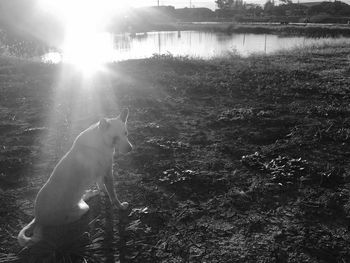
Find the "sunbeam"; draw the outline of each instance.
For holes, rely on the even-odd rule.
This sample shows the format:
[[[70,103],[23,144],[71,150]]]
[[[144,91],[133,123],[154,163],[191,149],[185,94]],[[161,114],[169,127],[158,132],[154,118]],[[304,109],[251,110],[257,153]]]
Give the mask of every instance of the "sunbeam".
[[[39,7],[46,12],[50,13],[58,18],[64,26],[65,30],[63,45],[59,48],[62,50],[62,57],[60,61],[71,64],[84,73],[85,76],[90,76],[102,69],[104,64],[112,61],[113,45],[113,40],[112,36],[103,32],[109,21],[118,13],[128,8],[127,2],[123,1],[103,0],[99,1],[95,0],[78,0],[74,1],[64,0],[59,1],[47,0],[39,0]]]

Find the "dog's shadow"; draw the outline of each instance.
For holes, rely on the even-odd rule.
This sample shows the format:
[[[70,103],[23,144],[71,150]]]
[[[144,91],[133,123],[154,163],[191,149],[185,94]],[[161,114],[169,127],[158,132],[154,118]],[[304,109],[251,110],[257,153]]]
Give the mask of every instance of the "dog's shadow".
[[[108,198],[104,198],[105,210],[104,208],[105,227],[103,243],[104,248],[107,248],[105,255],[105,263],[112,263],[116,262],[115,255],[118,255],[119,262],[123,263],[126,262],[126,253],[127,255],[126,246],[126,239],[125,228],[129,222],[128,215],[128,211],[124,211],[120,210],[118,213],[114,213],[114,211]],[[113,228],[117,226],[117,231]],[[117,252],[115,248],[119,248]]]
[[[104,233],[103,246],[106,248],[105,253],[105,262],[108,263],[112,263],[116,262],[114,258],[115,250],[114,252],[115,245],[114,224],[114,220],[113,207],[112,209],[111,204],[109,201],[106,197],[104,198],[102,197],[104,205],[104,213],[105,225]]]
[[[22,250],[19,255],[22,260],[20,262],[40,262],[83,262],[87,260],[90,262],[102,262],[113,263],[117,261],[125,262],[125,241],[123,233],[125,226],[122,222],[123,214],[116,216],[109,200],[106,196],[96,196],[87,201],[90,207],[88,214],[87,212],[80,220],[71,224],[57,227],[48,227],[43,230],[43,240],[31,247]],[[118,231],[114,230],[118,224]]]

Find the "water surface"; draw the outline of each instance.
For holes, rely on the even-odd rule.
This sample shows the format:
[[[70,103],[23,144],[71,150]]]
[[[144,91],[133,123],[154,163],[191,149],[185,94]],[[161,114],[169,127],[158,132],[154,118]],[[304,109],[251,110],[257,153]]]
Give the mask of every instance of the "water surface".
[[[315,44],[321,44],[326,42],[339,41],[339,39],[319,38],[312,38],[296,36],[288,37],[282,37],[277,35],[267,34],[229,34],[214,32],[188,31],[170,31],[166,32],[153,32],[133,34],[120,34],[114,35],[106,33],[100,38],[109,43],[102,43],[103,47],[94,46],[96,50],[84,50],[86,59],[90,56],[101,57],[108,62],[112,62],[133,59],[148,58],[156,54],[171,54],[175,56],[190,56],[208,59],[217,56],[225,56],[229,52],[235,52],[243,56],[247,56],[251,54],[258,53],[270,54],[277,51],[291,49],[297,47],[309,46]],[[59,62],[62,58],[61,54],[54,52],[46,54],[43,58],[44,61]],[[342,40],[350,43],[350,38],[342,38]]]

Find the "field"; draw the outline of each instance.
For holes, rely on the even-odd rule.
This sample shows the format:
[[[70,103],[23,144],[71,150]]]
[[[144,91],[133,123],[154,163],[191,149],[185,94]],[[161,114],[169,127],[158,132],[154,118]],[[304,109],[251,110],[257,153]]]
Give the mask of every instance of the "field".
[[[57,162],[69,148],[76,135],[102,116],[113,116],[126,107],[130,109],[129,124],[130,141],[136,146],[131,154],[115,157],[114,173],[117,183],[116,188],[121,200],[132,204],[130,214],[121,215],[111,209],[107,198],[101,196],[91,200],[89,234],[73,234],[56,248],[46,244],[31,251],[22,251],[23,262],[45,257],[50,262],[83,262],[83,258],[90,262],[265,262],[350,262],[350,168],[349,164],[350,118],[350,84],[349,47],[340,43],[335,46],[312,47],[266,56],[257,55],[245,58],[234,55],[208,61],[168,56],[156,56],[150,59],[121,62],[110,66],[93,80],[87,80],[72,69],[7,58],[0,59],[0,149],[0,262],[20,262],[16,256],[20,249],[15,238],[19,230],[32,219],[34,198]]]

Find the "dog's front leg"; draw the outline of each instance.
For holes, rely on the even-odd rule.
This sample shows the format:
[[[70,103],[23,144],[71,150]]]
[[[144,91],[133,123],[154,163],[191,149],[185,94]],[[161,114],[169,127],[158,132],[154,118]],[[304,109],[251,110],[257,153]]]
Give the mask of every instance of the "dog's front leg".
[[[109,197],[112,204],[118,209],[127,209],[129,205],[127,202],[125,202],[121,203],[116,194],[114,188],[114,183],[113,172],[112,168],[110,168],[105,177],[104,175],[104,184]]]

